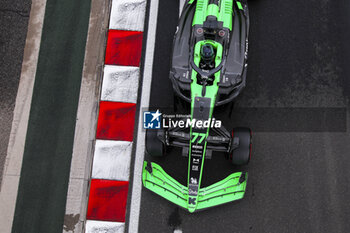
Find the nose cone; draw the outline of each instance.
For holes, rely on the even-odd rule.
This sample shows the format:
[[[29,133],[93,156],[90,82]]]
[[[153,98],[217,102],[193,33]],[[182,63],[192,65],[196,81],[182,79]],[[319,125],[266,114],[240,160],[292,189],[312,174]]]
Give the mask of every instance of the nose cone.
[[[195,206],[189,206],[188,209],[189,212],[191,213],[195,212],[196,208]]]

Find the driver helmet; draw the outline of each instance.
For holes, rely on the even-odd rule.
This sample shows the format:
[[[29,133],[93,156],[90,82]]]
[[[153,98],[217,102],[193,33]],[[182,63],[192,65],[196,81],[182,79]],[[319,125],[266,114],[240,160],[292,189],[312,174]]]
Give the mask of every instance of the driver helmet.
[[[201,58],[204,62],[208,64],[212,62],[213,60],[214,62],[215,54],[214,49],[212,44],[208,43],[205,43],[201,48]]]

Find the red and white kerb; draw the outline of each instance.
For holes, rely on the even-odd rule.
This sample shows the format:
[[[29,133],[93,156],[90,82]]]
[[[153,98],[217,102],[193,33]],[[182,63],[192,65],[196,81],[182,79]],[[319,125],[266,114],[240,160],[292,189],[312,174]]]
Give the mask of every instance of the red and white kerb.
[[[113,0],[112,5],[106,51],[104,72],[96,135],[96,140],[91,179],[85,230],[86,233],[107,232],[119,233],[124,231],[126,209],[129,181],[130,165],[136,106],[138,86],[140,74],[139,68],[141,56],[144,22],[146,6],[146,0]]]

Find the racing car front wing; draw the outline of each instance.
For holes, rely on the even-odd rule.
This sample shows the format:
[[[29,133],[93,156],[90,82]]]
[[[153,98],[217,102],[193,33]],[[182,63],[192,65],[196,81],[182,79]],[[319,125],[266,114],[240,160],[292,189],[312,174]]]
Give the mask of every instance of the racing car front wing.
[[[192,198],[189,196],[188,187],[186,187],[167,174],[158,164],[145,161],[143,167],[142,179],[144,187],[154,192],[173,203],[192,212],[223,204],[244,198],[248,175],[246,172],[240,172],[234,173],[222,180],[207,187],[202,188],[201,187],[196,195],[197,199]],[[192,202],[197,201],[197,204]],[[193,206],[196,206],[194,210]]]

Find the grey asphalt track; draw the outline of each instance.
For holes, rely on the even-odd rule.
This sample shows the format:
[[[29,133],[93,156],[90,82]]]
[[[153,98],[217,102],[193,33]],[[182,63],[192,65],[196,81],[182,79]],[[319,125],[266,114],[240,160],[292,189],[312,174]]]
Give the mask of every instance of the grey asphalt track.
[[[2,176],[9,138],[13,116],[13,112],[15,104],[16,97],[21,71],[21,67],[24,48],[26,38],[28,21],[30,12],[31,0],[4,0],[0,2],[0,84],[0,184],[1,186]]]
[[[350,5],[348,1],[313,0],[305,1],[251,0],[249,4],[251,20],[249,52],[249,63],[246,89],[237,101],[235,107],[249,110],[255,108],[260,110],[249,114],[262,114],[265,107],[270,109],[271,118],[282,109],[287,109],[284,122],[276,122],[277,126],[271,127],[271,122],[261,121],[258,115],[250,116],[252,126],[263,126],[253,134],[254,139],[252,161],[247,167],[233,167],[224,158],[222,154],[214,154],[212,160],[205,160],[203,182],[205,186],[221,179],[234,171],[245,170],[249,172],[247,192],[243,200],[191,214],[143,188],[142,194],[139,233],[173,232],[181,228],[183,233],[197,232],[350,232],[350,204],[348,200],[350,193],[350,160],[349,99],[350,95],[349,60],[349,22]],[[150,107],[164,109],[173,105],[172,89],[168,78],[172,39],[176,28],[178,13],[178,0],[160,1]],[[187,176],[187,159],[180,156],[180,151],[172,150],[165,158],[155,159],[146,154],[145,159],[158,162],[172,176],[184,184]],[[315,120],[325,119],[325,115],[310,113],[310,109],[314,108],[332,112],[332,108],[342,109],[344,114],[335,114],[330,121],[320,122],[319,127],[311,126]],[[226,126],[244,126],[248,123],[234,114],[231,118],[223,112],[216,112],[216,118],[223,119]],[[296,115],[292,114],[294,108],[302,108],[306,111]],[[334,123],[343,126],[334,130]],[[303,123],[301,128],[296,122]]]

